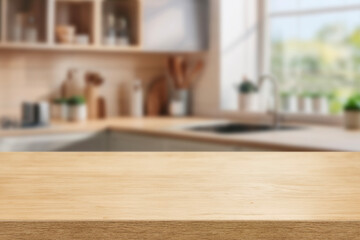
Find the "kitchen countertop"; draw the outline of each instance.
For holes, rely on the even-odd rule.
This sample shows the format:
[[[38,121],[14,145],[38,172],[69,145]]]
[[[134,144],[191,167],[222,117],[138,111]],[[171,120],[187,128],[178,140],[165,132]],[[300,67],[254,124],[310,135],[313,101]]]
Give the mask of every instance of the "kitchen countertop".
[[[220,154],[198,153],[18,153],[2,153],[0,159],[0,239],[128,239],[222,239],[359,239],[360,229],[360,153],[224,153]]]
[[[116,118],[107,120],[91,121],[84,123],[55,123],[51,127],[25,130],[20,130],[0,131],[0,138],[15,136],[67,133],[84,132],[92,132],[108,130],[144,134],[192,140],[237,146],[247,148],[281,151],[353,151],[357,152],[360,151],[360,131],[348,131],[340,127],[301,125],[302,128],[297,130],[281,131],[249,133],[226,135],[185,131],[183,127],[214,123],[225,122],[225,120],[217,120],[202,118],[145,118],[141,119],[129,118]]]

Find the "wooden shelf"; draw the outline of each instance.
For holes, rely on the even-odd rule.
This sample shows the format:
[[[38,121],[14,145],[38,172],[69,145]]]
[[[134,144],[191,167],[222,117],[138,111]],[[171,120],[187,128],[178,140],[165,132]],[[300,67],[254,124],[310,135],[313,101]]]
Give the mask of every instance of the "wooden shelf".
[[[142,0],[45,0],[0,0],[0,49],[19,50],[38,50],[65,51],[114,52],[140,52],[142,48],[142,23],[141,19],[142,13]],[[122,14],[126,17],[128,26],[129,41],[129,45],[121,45],[115,44],[110,46],[104,44],[104,36],[106,36],[107,26],[106,21],[109,7],[114,9],[116,14]],[[23,4],[27,5],[28,1],[31,1],[31,11],[28,11],[36,18],[40,20],[35,19],[38,36],[38,41],[33,42],[15,41],[14,33],[14,21],[15,17],[20,18],[17,14]],[[74,35],[80,37],[88,37],[88,41],[82,44],[71,41],[60,44],[59,34],[57,34],[59,26],[71,26],[74,30]]]
[[[74,52],[95,53],[99,52],[108,53],[131,53],[154,54],[160,54],[169,55],[173,54],[190,55],[194,55],[205,54],[205,51],[180,51],[176,52],[172,51],[163,51],[145,50],[140,46],[113,46],[91,45],[76,45],[70,44],[72,45],[58,44],[47,44],[39,43],[35,44],[21,43],[12,43],[4,42],[0,44],[0,50],[5,51],[7,50],[12,51],[18,50],[25,51],[40,51],[63,52]]]
[[[6,42],[0,44],[0,49],[25,50],[39,50],[62,51],[77,51],[100,52],[140,52],[141,48],[137,46],[117,47],[100,46],[92,45],[85,45],[63,44],[45,44],[39,43],[35,44],[21,43],[12,43]]]

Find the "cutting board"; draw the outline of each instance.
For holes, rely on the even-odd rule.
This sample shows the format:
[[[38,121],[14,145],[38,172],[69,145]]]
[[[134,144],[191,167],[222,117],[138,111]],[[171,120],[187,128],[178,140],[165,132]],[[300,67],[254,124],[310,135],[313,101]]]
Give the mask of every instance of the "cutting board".
[[[151,83],[149,88],[148,89],[147,99],[146,104],[146,111],[148,116],[158,116],[167,114],[168,102],[168,95],[169,97],[167,80],[165,76],[162,76]]]

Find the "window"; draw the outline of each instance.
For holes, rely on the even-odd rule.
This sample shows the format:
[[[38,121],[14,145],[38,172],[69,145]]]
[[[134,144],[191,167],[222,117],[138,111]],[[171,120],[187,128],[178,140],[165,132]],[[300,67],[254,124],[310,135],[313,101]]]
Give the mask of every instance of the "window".
[[[279,78],[282,94],[284,111],[295,113],[315,113],[310,104],[305,103],[301,110],[294,102],[295,107],[291,107],[290,96],[299,99],[313,99],[321,97],[325,102],[319,113],[330,115],[336,115],[342,112],[343,103],[354,91],[359,90],[360,82],[360,0],[268,0],[268,22],[270,42],[270,71]]]

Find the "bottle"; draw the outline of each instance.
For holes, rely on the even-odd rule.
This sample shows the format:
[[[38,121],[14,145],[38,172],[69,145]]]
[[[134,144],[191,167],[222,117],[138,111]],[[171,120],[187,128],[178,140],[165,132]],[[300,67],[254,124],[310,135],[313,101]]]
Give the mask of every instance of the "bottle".
[[[37,109],[38,107],[37,116],[37,125],[42,126],[48,126],[50,123],[50,106],[48,102],[44,101],[37,103]]]
[[[27,25],[25,31],[25,41],[28,43],[36,43],[38,40],[38,33],[35,22],[35,18],[31,16],[28,19]]]
[[[115,18],[114,14],[109,14],[107,18],[107,24],[108,26],[105,39],[105,45],[115,45],[116,43],[116,33]]]
[[[84,94],[83,90],[83,86],[79,85],[81,84],[80,78],[78,76],[78,71],[75,69],[70,69],[68,72],[67,77],[64,83],[65,96],[63,97],[67,98],[71,98],[75,96],[83,96]]]
[[[135,80],[131,85],[131,108],[131,116],[134,117],[143,117],[144,115],[144,111],[143,98],[144,100],[143,93],[142,82],[139,80]]]
[[[117,45],[125,46],[130,44],[129,34],[128,27],[128,23],[127,19],[123,16],[122,16],[117,19],[117,23],[116,25],[117,29],[116,33],[117,37]]]
[[[24,33],[24,14],[20,12],[18,13],[16,13],[15,17],[14,26],[12,29],[12,41],[17,42],[21,42],[23,41]]]

